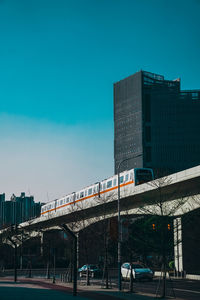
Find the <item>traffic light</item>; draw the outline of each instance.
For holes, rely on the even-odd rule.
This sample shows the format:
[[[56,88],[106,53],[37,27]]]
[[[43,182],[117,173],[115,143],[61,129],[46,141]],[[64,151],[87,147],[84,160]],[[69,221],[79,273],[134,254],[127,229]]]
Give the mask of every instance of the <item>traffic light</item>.
[[[156,226],[154,222],[152,225],[152,229],[155,230],[156,228]]]
[[[171,229],[171,225],[169,224],[168,223],[167,227],[170,232]]]

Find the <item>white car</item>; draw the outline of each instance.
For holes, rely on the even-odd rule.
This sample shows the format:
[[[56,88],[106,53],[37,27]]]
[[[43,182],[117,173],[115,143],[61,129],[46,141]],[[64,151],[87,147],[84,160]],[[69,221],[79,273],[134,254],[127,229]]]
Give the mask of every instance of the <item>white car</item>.
[[[153,279],[153,275],[154,275],[153,271],[150,269],[145,267],[138,263],[132,263],[132,270],[133,278],[134,280],[147,279],[150,281]],[[123,264],[121,267],[121,271],[122,279],[126,280],[130,280],[130,276],[131,272],[130,273],[131,268],[130,267],[130,263],[126,262],[127,263],[123,263]]]

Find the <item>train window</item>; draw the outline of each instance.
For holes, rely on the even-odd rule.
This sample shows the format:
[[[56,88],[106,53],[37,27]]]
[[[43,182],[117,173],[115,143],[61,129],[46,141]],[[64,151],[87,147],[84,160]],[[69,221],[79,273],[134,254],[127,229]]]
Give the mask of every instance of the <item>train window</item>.
[[[79,199],[79,193],[76,193],[76,199]]]
[[[124,179],[124,176],[121,176],[120,179],[120,183],[123,183]]]
[[[111,180],[107,182],[107,188],[113,187],[112,186],[112,180]]]
[[[106,188],[106,183],[104,181],[103,186],[104,191]]]
[[[88,195],[91,195],[92,193],[92,189],[91,187],[88,191]]]
[[[129,177],[129,174],[126,174],[125,179],[125,181],[128,181]]]
[[[69,198],[67,198],[66,200],[67,204],[69,202]]]
[[[83,198],[84,196],[84,192],[80,192],[80,198]]]
[[[61,206],[63,204],[63,200],[61,200],[60,203]]]
[[[113,181],[113,186],[116,186],[117,182],[117,181],[116,177]]]
[[[130,175],[130,180],[133,180],[133,172],[131,172]]]
[[[85,196],[87,196],[87,190],[85,190]]]

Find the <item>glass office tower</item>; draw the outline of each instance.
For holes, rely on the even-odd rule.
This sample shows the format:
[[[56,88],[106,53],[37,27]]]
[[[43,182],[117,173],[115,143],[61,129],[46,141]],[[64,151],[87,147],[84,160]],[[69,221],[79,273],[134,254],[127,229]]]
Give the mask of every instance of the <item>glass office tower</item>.
[[[200,101],[200,90],[180,91],[180,79],[172,80],[165,80],[164,76],[144,71],[140,71],[114,84],[114,149],[115,173],[120,162],[127,158],[132,158],[122,164],[120,171],[136,167],[150,167],[161,175],[169,174],[175,172],[195,166],[200,164],[200,135],[199,131]]]

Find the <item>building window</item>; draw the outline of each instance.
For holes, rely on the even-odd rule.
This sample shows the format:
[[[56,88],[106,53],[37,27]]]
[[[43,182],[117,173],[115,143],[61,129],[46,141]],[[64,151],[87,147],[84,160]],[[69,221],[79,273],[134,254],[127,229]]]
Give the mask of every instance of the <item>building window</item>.
[[[145,121],[147,122],[151,122],[151,103],[150,94],[146,94],[145,97]]]
[[[151,147],[146,147],[146,162],[151,162]]]
[[[151,127],[150,126],[146,126],[145,129],[145,138],[146,142],[151,142]]]

